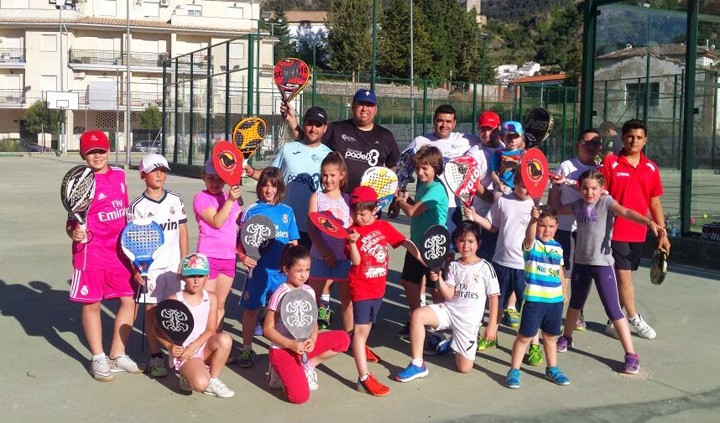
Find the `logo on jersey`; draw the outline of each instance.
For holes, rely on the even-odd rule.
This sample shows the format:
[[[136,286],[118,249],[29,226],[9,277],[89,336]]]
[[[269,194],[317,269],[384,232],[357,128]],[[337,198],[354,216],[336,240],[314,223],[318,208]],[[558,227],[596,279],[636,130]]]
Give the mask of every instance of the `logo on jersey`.
[[[80,292],[81,292],[81,295],[86,296],[88,295],[88,289],[86,285],[83,285]]]
[[[352,159],[355,161],[360,161],[367,162],[371,166],[376,166],[378,163],[380,154],[377,150],[373,149],[366,153],[353,149],[347,149],[345,155],[345,159]]]
[[[101,192],[98,196],[98,200],[102,200],[108,197],[103,193]]]
[[[175,206],[171,206],[169,211],[171,215],[174,215],[176,211],[174,207]]]
[[[289,220],[288,214],[283,214],[282,219],[284,224],[288,224]]]
[[[342,134],[340,137],[343,141],[348,142],[355,142],[356,140],[355,138],[346,134]]]
[[[311,193],[315,192],[319,189],[320,185],[320,174],[316,173],[312,175],[305,173],[299,174],[288,174],[286,184],[290,184],[291,182],[295,182],[304,185],[308,187]]]

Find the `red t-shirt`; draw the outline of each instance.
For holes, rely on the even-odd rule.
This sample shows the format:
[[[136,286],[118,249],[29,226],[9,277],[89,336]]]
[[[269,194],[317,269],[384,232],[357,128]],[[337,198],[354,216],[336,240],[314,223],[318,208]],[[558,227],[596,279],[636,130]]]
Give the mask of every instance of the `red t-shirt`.
[[[351,266],[349,274],[349,284],[351,300],[356,301],[383,298],[385,291],[389,260],[387,245],[398,248],[407,238],[386,221],[378,220],[367,226],[359,226],[351,225],[350,229],[358,232],[360,236],[356,243],[361,257],[361,264]],[[345,252],[349,257],[349,246],[345,246]]]
[[[650,198],[662,196],[663,192],[659,168],[655,163],[648,159],[641,153],[640,161],[635,167],[628,162],[626,156],[621,153],[618,157],[612,154],[604,159],[599,169],[606,179],[606,188],[610,195],[621,205],[635,211],[644,216],[648,215]],[[612,241],[625,242],[644,242],[646,238],[647,226],[620,217],[616,217],[613,229]]]

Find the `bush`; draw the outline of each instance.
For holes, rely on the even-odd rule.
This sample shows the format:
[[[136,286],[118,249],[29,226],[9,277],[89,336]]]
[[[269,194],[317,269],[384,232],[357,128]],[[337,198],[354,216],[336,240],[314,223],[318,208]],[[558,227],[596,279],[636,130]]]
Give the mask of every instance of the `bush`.
[[[2,139],[0,142],[0,152],[21,152],[20,140],[16,139]]]

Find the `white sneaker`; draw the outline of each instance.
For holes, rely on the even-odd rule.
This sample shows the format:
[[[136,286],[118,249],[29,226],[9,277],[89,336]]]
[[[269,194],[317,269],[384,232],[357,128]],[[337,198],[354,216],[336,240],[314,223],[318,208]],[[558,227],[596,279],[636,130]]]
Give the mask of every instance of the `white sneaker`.
[[[640,336],[646,339],[654,339],[656,336],[656,331],[648,324],[647,324],[639,313],[635,318],[629,320],[636,330]]]
[[[92,360],[91,363],[91,370],[94,378],[97,380],[102,382],[111,381],[113,377],[111,369],[110,360],[106,356],[101,358]]]
[[[605,333],[610,336],[614,338],[619,339],[619,337],[616,330],[613,322],[612,321],[608,321],[605,328]]]
[[[234,396],[235,392],[231,390],[221,381],[217,378],[211,379],[207,389],[203,393],[207,395],[213,395],[219,398],[230,398]]]
[[[179,373],[177,373],[179,380],[179,387],[181,391],[186,392],[193,392],[193,390],[189,383],[185,377]]]
[[[316,390],[320,387],[319,386],[317,382],[317,374],[314,368],[311,370],[306,370],[306,376],[308,383],[309,388],[312,392],[312,390]]]
[[[276,390],[280,390],[284,387],[282,382],[279,376],[272,366],[273,365],[269,365],[268,374],[268,385],[270,389]]]
[[[167,376],[168,372],[164,365],[165,361],[160,357],[153,357],[148,364],[148,373],[153,377],[163,377]]]
[[[121,372],[134,373],[142,373],[142,371],[137,365],[129,356],[125,354],[114,359],[110,359],[110,368],[113,373]]]

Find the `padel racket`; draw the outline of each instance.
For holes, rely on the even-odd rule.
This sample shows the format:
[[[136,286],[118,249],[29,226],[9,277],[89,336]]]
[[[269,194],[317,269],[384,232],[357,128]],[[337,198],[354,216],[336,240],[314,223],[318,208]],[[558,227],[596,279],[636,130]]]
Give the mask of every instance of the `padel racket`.
[[[411,149],[405,151],[401,154],[399,158],[396,166],[398,182],[398,186],[400,190],[405,190],[408,184],[414,182],[413,172],[415,168],[414,159],[415,152]]]
[[[462,202],[466,207],[470,207],[479,182],[481,177],[480,170],[477,161],[471,156],[461,156],[451,159],[446,163],[443,171],[443,175],[446,184]]]
[[[305,86],[310,78],[310,70],[308,66],[303,60],[296,58],[285,58],[276,63],[274,67],[274,81],[281,95],[282,101],[287,105]],[[280,129],[280,139],[283,136],[284,124]],[[286,116],[283,112],[283,118]]]
[[[312,212],[308,215],[310,222],[323,233],[334,238],[347,239],[350,233],[348,231],[343,225],[343,221],[322,212]]]
[[[547,109],[541,108],[535,108],[529,113],[523,126],[524,126],[526,149],[530,149],[539,145],[545,141],[549,136],[554,126],[554,119],[551,113]]]
[[[247,161],[257,150],[262,145],[266,132],[266,122],[262,119],[258,117],[249,117],[242,120],[235,125],[232,136],[233,142],[237,148],[242,154],[243,158]]]
[[[268,217],[261,215],[255,215],[244,221],[240,234],[240,242],[245,251],[245,254],[256,261],[260,259],[260,249],[266,246],[269,241],[275,238],[275,226]],[[252,278],[253,268],[248,271],[248,278]]]
[[[367,169],[363,174],[361,178],[361,186],[368,186],[374,189],[378,196],[378,205],[381,209],[389,203],[393,198],[398,188],[398,178],[394,171],[387,168],[379,166],[374,166]]]
[[[224,182],[231,186],[235,186],[241,184],[243,169],[243,158],[242,154],[234,144],[225,140],[217,142],[213,148],[212,155],[212,159],[214,167],[218,175]]]
[[[289,290],[283,297],[280,306],[280,317],[284,326],[295,339],[301,342],[309,338],[312,333],[316,323],[318,312],[316,302],[312,294],[301,288]],[[302,362],[307,364],[307,353],[302,353]]]
[[[663,249],[659,248],[655,250],[655,251],[652,257],[650,269],[650,279],[652,284],[659,285],[663,283],[665,279],[667,272],[667,252]]]
[[[95,189],[95,178],[93,170],[85,165],[78,165],[69,170],[65,175],[61,183],[60,193],[61,201],[64,207],[74,218],[78,223],[79,227],[84,230],[86,229],[86,223],[85,219],[87,211],[94,197]],[[83,243],[88,243],[87,233],[85,238],[79,242]]]
[[[526,151],[521,161],[520,166],[521,178],[529,194],[535,202],[536,206],[539,204],[539,200],[542,196],[545,190],[549,176],[549,169],[546,157],[540,149],[534,148]]]
[[[440,270],[445,262],[446,256],[450,250],[450,235],[446,227],[442,225],[433,225],[425,231],[419,248],[420,254],[427,267],[434,271]]]
[[[192,314],[188,307],[181,301],[170,299],[159,302],[155,310],[157,321],[162,331],[175,345],[182,346],[192,332],[194,327],[194,319]]]
[[[155,259],[159,254],[164,243],[164,233],[162,227],[150,218],[137,219],[127,224],[123,230],[120,239],[123,252],[133,263],[138,269],[142,277],[146,278],[149,269]]]

